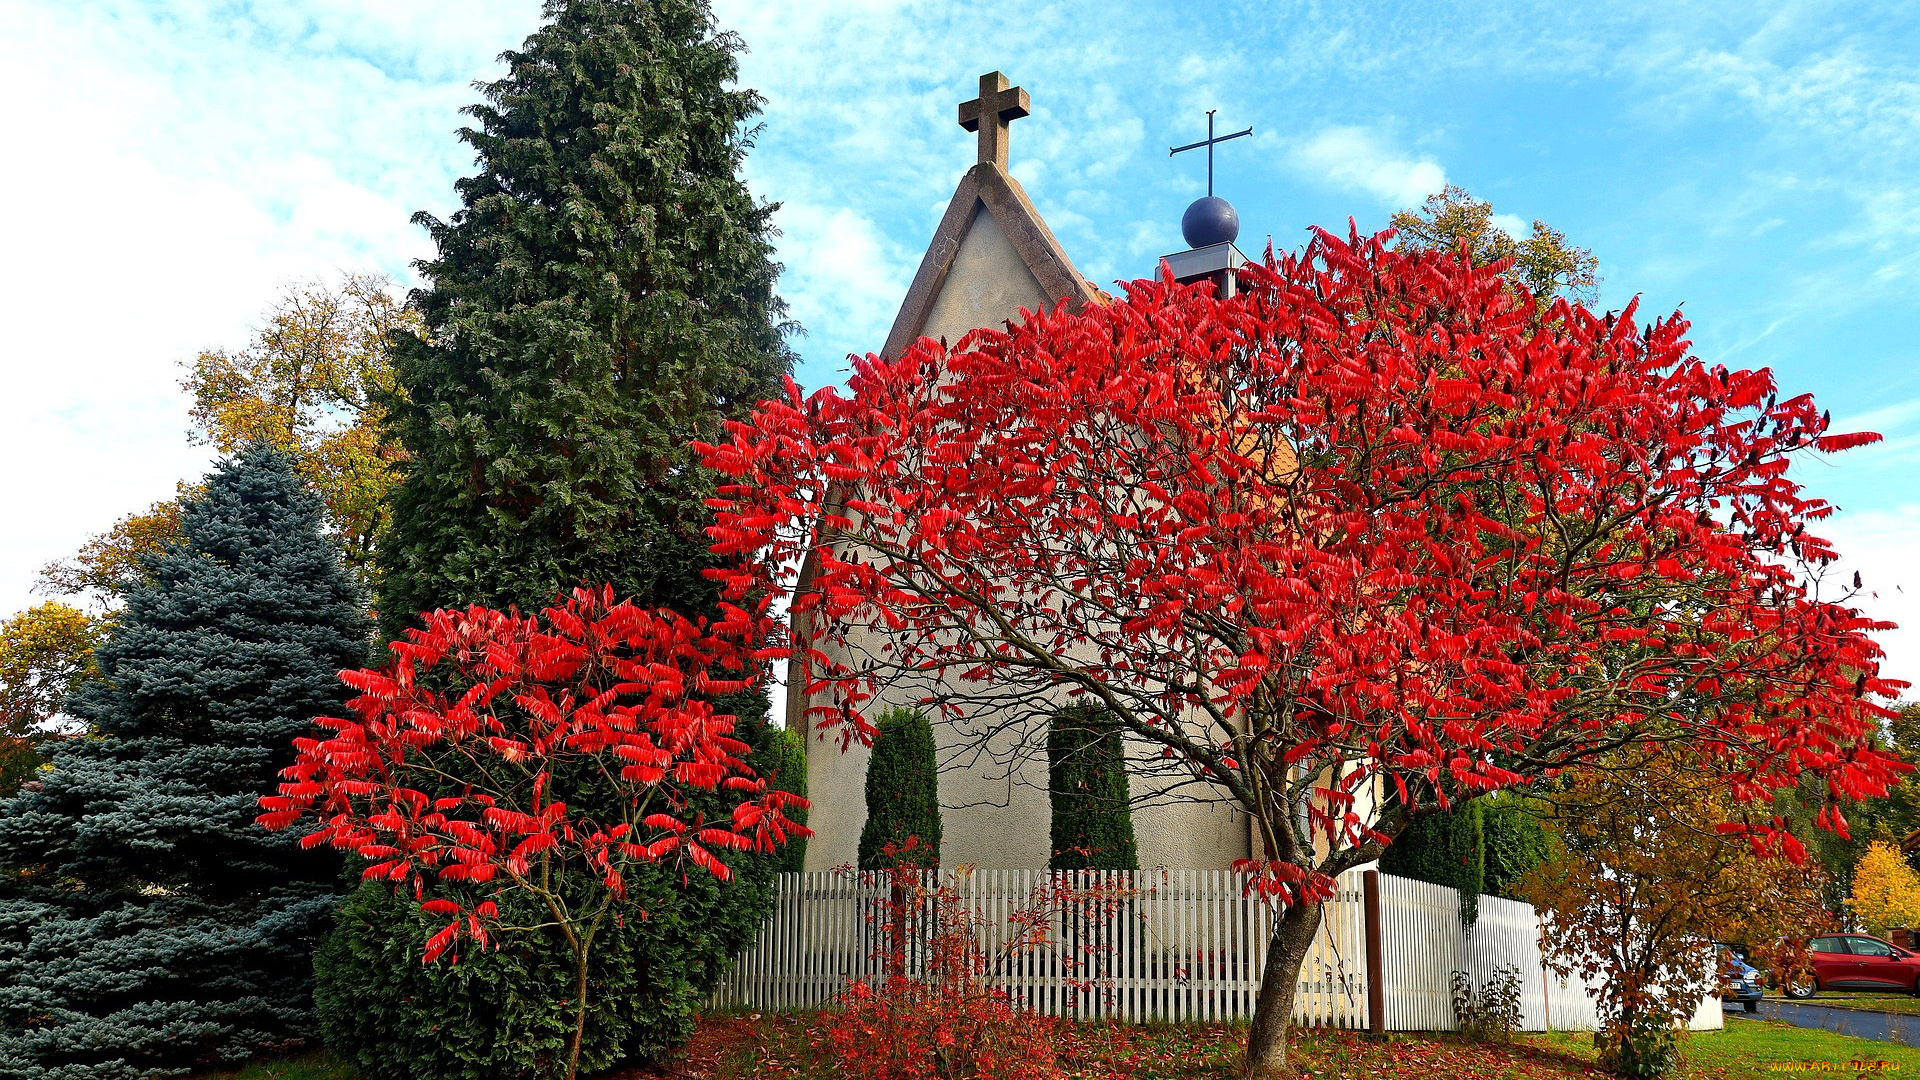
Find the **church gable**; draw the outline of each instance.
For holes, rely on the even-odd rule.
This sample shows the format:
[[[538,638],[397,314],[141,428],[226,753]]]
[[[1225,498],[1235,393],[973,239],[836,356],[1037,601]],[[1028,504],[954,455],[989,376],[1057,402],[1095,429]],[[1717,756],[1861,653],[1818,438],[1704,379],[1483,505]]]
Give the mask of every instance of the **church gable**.
[[[950,342],[974,328],[997,325],[1016,317],[1021,309],[1049,308],[1064,299],[1074,308],[1106,298],[1080,275],[1017,181],[1005,169],[1008,122],[1027,113],[1025,94],[996,72],[981,77],[979,98],[960,106],[961,125],[980,132],[980,160],[964,175],[933,238],[885,343],[883,355],[896,356],[921,336],[946,337]]]
[[[1028,114],[1027,96],[997,72],[981,77],[979,98],[960,106],[959,123],[979,135],[979,156],[957,187],[889,333],[882,355],[896,357],[921,336],[955,342],[976,328],[1002,326],[1025,310],[1049,310],[1064,300],[1073,310],[1109,299],[1081,276],[1021,187],[1007,172],[1007,122]],[[994,728],[998,731],[982,748],[955,724],[935,723],[943,865],[966,863],[988,868],[1035,868],[1049,863],[1051,814],[1045,732],[1028,714],[1044,715],[1046,703],[1008,702],[1004,710],[982,694],[973,694],[970,710],[979,718],[971,729]],[[1245,818],[1225,804],[1154,799],[1156,791],[1142,788],[1134,817],[1141,864],[1222,869],[1250,852],[1250,830]],[[826,869],[854,861],[866,816],[865,781],[871,750],[856,743],[846,748],[809,738],[808,786],[812,803],[807,869]],[[887,650],[888,640],[880,627],[858,627],[842,641],[820,646],[850,668],[864,665]],[[807,707],[834,705],[805,694],[809,676],[804,655],[790,661],[788,723],[808,731]],[[871,722],[888,706],[924,708],[919,686],[885,685],[866,707]],[[809,640],[817,613],[795,616],[795,639]],[[802,564],[797,588],[811,589],[818,555]],[[836,487],[827,498],[841,505],[848,493]]]

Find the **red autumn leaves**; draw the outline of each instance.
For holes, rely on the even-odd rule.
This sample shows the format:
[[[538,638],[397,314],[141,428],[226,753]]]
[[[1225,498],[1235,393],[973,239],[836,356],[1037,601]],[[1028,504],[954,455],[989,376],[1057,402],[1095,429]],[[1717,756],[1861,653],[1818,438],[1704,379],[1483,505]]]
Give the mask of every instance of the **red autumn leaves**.
[[[1809,396],[1778,399],[1770,373],[1710,367],[1688,353],[1685,321],[1596,313],[1561,302],[1543,312],[1492,268],[1320,232],[1306,251],[1247,270],[1240,295],[1220,301],[1207,288],[1138,282],[1115,304],[1032,315],[1019,325],[857,361],[849,390],[771,402],[704,454],[723,475],[714,550],[740,561],[726,583],[736,599],[788,584],[809,552],[812,576],[793,605],[815,722],[861,741],[873,735],[856,707],[885,683],[913,682],[931,700],[991,681],[1002,695],[1083,696],[1256,816],[1274,859],[1261,878],[1284,893],[1342,867],[1313,856],[1298,816],[1348,865],[1366,859],[1384,820],[1354,797],[1377,780],[1403,801],[1442,802],[1523,782],[1641,739],[1679,746],[1750,800],[1814,771],[1845,797],[1879,794],[1900,767],[1869,744],[1883,711],[1870,700],[1902,685],[1879,678],[1875,626],[1817,579],[1834,552],[1809,530],[1831,511],[1786,476],[1791,456],[1848,449],[1877,437],[1833,434]]]
[[[426,627],[391,645],[396,661],[383,671],[346,671],[341,677],[358,692],[345,717],[320,719],[327,737],[296,740],[299,755],[276,794],[262,800],[261,824],[281,829],[309,819],[317,826],[301,841],[308,846],[328,845],[369,860],[367,879],[479,887],[461,896],[485,895],[555,871],[589,876],[619,897],[625,873],[637,865],[684,861],[726,879],[726,853],[771,847],[805,831],[785,817],[802,799],[768,788],[743,761],[749,747],[735,737],[733,717],[715,712],[711,699],[747,687],[756,669],[749,645],[767,632],[736,608],[713,626],[617,602],[606,589],[580,591],[534,618],[474,607],[426,616]],[[440,896],[422,907],[452,921],[427,947],[430,961],[463,935],[485,944],[494,902],[463,903]],[[616,785],[625,793],[611,812],[602,796],[591,814],[570,803],[568,791],[578,784]],[[709,822],[689,805],[695,792],[726,792],[731,816]]]
[[[1637,741],[1675,746],[1749,802],[1813,772],[1840,797],[1879,795],[1901,767],[1870,744],[1896,683],[1879,678],[1875,628],[1819,577],[1834,552],[1811,531],[1831,510],[1787,477],[1792,456],[1847,449],[1875,436],[1833,435],[1810,397],[1778,399],[1770,373],[1710,367],[1688,354],[1685,322],[1598,314],[1560,302],[1544,312],[1491,268],[1320,232],[1306,251],[1248,269],[1235,298],[1166,283],[1135,283],[1121,302],[1033,315],[1017,326],[857,361],[848,396],[790,390],[701,452],[723,479],[712,533],[729,609],[710,627],[581,592],[536,620],[479,609],[432,614],[385,671],[348,674],[360,696],[324,739],[306,740],[264,823],[318,822],[310,838],[372,859],[369,876],[495,889],[562,859],[619,892],[626,867],[680,859],[725,877],[724,854],[800,833],[783,814],[795,802],[749,774],[731,724],[706,704],[788,652],[767,612],[811,555],[809,579],[792,603],[812,720],[863,742],[874,734],[859,708],[884,682],[950,706],[953,688],[991,683],[1003,697],[1096,700],[1131,735],[1253,817],[1264,852],[1242,866],[1261,890],[1304,899],[1373,854],[1398,824],[1359,793],[1377,787],[1405,803],[1437,804],[1553,774]],[[635,793],[630,815],[579,815],[555,784],[582,768],[601,768]],[[738,795],[729,820],[708,821],[687,807],[690,792]],[[485,933],[483,909],[455,903],[446,938]],[[1740,823],[1771,847],[1773,822]]]

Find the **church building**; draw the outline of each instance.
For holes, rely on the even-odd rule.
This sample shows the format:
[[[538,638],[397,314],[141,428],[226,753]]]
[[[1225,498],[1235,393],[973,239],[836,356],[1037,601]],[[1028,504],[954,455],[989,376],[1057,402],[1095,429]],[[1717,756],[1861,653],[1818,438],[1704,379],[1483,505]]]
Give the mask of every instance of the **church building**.
[[[1029,115],[1029,95],[996,72],[981,77],[978,97],[959,106],[959,124],[978,135],[978,160],[961,178],[892,325],[882,354],[894,358],[923,335],[956,342],[974,328],[1003,326],[1027,310],[1050,309],[1064,300],[1074,310],[1111,299],[1081,275],[1019,183],[1008,173],[1010,121]],[[943,837],[941,865],[973,864],[983,869],[1045,869],[1050,857],[1050,807],[1045,725],[1028,718],[1045,714],[1023,702],[1019,721],[997,725],[994,749],[983,756],[974,740],[959,737],[948,722],[934,718]],[[1253,833],[1248,817],[1227,800],[1197,800],[1191,785],[1174,795],[1153,789],[1173,784],[1150,771],[1129,769],[1140,868],[1223,869],[1248,856]],[[856,744],[841,753],[837,737],[822,739],[806,719],[805,680],[796,670],[789,679],[788,724],[807,733],[808,790],[812,805],[806,870],[823,870],[854,862],[865,815],[865,777],[871,751]],[[1193,248],[1165,257],[1178,281],[1214,280],[1221,289],[1233,288],[1232,271],[1247,260],[1233,243],[1239,225],[1233,209],[1210,193],[1187,212],[1182,229]],[[917,694],[895,701],[884,691],[864,711],[871,722],[891,706],[909,706]],[[1129,746],[1128,757],[1152,755],[1144,746]],[[849,639],[849,650],[876,646]]]

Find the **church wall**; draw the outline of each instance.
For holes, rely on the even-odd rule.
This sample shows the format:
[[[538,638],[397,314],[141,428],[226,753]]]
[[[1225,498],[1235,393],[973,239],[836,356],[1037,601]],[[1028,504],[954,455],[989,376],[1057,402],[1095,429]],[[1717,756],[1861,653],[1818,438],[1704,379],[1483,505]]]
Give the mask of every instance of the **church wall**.
[[[1164,867],[1172,869],[1229,869],[1234,860],[1248,857],[1252,832],[1249,818],[1224,794],[1210,801],[1199,801],[1219,789],[1187,783],[1172,794],[1165,794],[1186,774],[1169,772],[1159,746],[1133,736],[1127,737],[1130,794],[1135,804],[1133,821],[1139,864],[1143,868]]]
[[[941,782],[943,865],[973,863],[983,868],[1013,868],[1045,865],[1049,826],[1043,729],[1035,784],[1032,759],[1020,763],[1009,776],[1004,768],[942,767]],[[975,327],[999,325],[1016,317],[1020,309],[1046,309],[1052,301],[984,204],[976,203],[971,222],[925,321],[922,334],[954,343]],[[809,796],[813,803],[809,825],[817,833],[807,849],[807,870],[823,870],[856,861],[859,833],[865,821],[864,782],[870,750],[853,745],[843,755],[832,732],[826,740],[808,737]],[[936,718],[933,729],[942,766],[951,761],[962,735]],[[891,704],[909,704],[924,692],[899,687],[862,711],[871,722]],[[856,631],[850,635],[849,652],[873,654],[883,643],[878,634]],[[1018,755],[1020,738],[1005,732],[992,746],[996,756]]]
[[[972,220],[922,329],[922,336],[943,339],[954,345],[970,330],[984,326],[997,327],[1018,317],[1020,309],[1037,310],[1051,307],[1051,300],[984,204],[976,203]]]

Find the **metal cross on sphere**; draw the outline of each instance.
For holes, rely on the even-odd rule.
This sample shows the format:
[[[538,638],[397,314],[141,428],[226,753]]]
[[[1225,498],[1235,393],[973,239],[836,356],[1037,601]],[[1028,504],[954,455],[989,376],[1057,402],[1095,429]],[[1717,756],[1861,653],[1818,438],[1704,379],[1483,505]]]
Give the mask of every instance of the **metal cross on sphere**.
[[[1213,162],[1213,148],[1215,144],[1253,134],[1252,127],[1230,134],[1214,137],[1214,117],[1217,110],[1209,109],[1207,113],[1208,123],[1208,139],[1181,146],[1170,148],[1170,156],[1186,151],[1196,149],[1204,146],[1207,151],[1207,195],[1212,198],[1214,173]]]
[[[979,97],[959,105],[959,123],[965,130],[978,132],[978,159],[980,163],[992,162],[1005,169],[1008,163],[1009,122],[1030,115],[1030,100],[1026,91],[1019,87],[1009,88],[1009,80],[998,70],[979,77]]]

